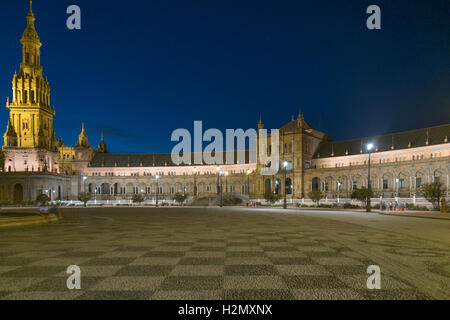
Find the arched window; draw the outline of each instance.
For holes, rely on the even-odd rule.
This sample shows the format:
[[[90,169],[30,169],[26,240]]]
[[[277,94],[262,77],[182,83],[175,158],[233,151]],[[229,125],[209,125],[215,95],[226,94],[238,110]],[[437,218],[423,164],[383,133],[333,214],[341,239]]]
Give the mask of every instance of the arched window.
[[[285,183],[285,188],[286,194],[292,194],[292,182],[291,178],[286,178]]]
[[[315,176],[312,180],[312,190],[315,190],[313,191],[319,190],[320,184],[320,178],[316,177]]]

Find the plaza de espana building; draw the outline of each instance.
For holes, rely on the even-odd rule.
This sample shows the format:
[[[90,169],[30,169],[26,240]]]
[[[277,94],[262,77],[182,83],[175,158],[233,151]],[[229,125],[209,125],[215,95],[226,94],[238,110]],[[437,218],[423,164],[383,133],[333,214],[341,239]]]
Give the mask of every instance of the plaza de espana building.
[[[218,192],[218,173],[216,165],[173,164],[170,154],[120,154],[108,153],[103,137],[96,148],[91,145],[83,125],[75,146],[67,146],[55,133],[53,119],[56,113],[50,99],[50,85],[43,72],[40,50],[42,44],[35,28],[35,17],[30,7],[27,18],[27,25],[20,41],[22,45],[22,59],[19,72],[14,74],[12,80],[12,99],[7,99],[6,106],[9,110],[3,146],[4,163],[0,178],[0,200],[15,203],[35,200],[39,194],[45,193],[53,200],[76,200],[81,191],[91,192],[97,201],[129,201],[134,194],[141,193],[147,201],[153,202],[157,193],[160,200],[171,199],[175,193],[181,192],[200,197],[215,197]],[[248,155],[245,162],[221,165],[223,192],[238,194],[255,199],[263,199],[266,191],[284,195],[285,189],[289,201],[304,201],[311,189],[319,189],[323,191],[327,200],[350,197],[352,190],[368,185],[368,155],[365,145],[370,142],[375,145],[371,153],[371,186],[376,198],[396,198],[412,200],[419,196],[420,187],[425,183],[439,180],[443,183],[449,196],[450,152],[450,124],[385,135],[342,141],[333,141],[332,137],[316,129],[299,114],[280,128],[279,137],[280,163],[288,163],[286,173],[282,170],[273,175],[260,175],[261,165],[258,160],[250,161]],[[256,128],[263,129],[261,118]]]

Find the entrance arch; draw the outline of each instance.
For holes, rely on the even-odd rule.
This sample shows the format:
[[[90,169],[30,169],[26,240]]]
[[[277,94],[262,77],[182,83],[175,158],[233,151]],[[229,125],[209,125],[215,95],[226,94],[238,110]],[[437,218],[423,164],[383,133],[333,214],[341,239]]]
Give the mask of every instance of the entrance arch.
[[[13,200],[14,204],[17,204],[22,202],[23,200],[23,188],[21,184],[16,184],[14,187]]]

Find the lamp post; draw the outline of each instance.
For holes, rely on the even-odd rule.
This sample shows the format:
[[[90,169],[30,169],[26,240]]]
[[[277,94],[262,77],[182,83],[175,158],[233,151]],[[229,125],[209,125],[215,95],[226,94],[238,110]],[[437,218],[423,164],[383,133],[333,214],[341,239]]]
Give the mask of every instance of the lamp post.
[[[250,177],[251,171],[249,168],[247,171],[247,193],[250,199]]]
[[[287,168],[288,162],[286,161],[283,162],[284,170],[284,182],[283,180],[284,188],[284,195],[283,208],[286,209],[287,207],[287,194],[286,178]]]
[[[399,178],[396,178],[396,200],[398,203],[399,197]]]
[[[157,183],[156,198],[156,207],[158,207],[158,203],[159,189],[159,180],[160,176],[158,175],[155,176]]]
[[[368,192],[367,196],[366,207],[366,212],[371,212],[371,187],[370,174],[371,156],[371,151],[373,148],[373,144],[371,143],[370,142],[367,146],[368,156],[369,154],[368,169],[368,179],[367,177],[368,185],[367,192]]]
[[[217,172],[217,193],[219,196],[221,192],[220,179],[220,173],[221,169],[218,165],[216,168]]]
[[[340,203],[340,193],[341,185],[342,185],[340,181],[338,181],[338,191],[337,202]]]
[[[225,186],[226,184],[225,192],[228,193],[228,187],[227,178],[229,174],[229,172],[227,171],[223,174],[225,174]]]
[[[193,169],[194,181],[194,199],[197,195],[197,190],[196,177],[198,170],[195,166]]]
[[[222,174],[223,176],[223,172],[219,167],[218,178],[219,176],[220,186],[220,207],[223,207],[223,186],[222,188],[223,181]]]

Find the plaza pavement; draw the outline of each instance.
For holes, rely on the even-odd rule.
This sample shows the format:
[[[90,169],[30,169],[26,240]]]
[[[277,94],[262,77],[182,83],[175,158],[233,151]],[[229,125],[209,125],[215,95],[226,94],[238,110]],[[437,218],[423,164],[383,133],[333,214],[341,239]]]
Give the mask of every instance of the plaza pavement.
[[[386,216],[375,214],[347,212],[236,208],[184,208],[84,208],[64,209],[64,219],[54,223],[37,226],[19,227],[0,230],[0,299],[255,299],[450,299],[450,221]],[[382,271],[381,290],[367,290],[366,283],[368,276],[366,270],[369,265],[378,265]],[[68,290],[66,269],[70,265],[78,265],[81,269],[81,290]]]

